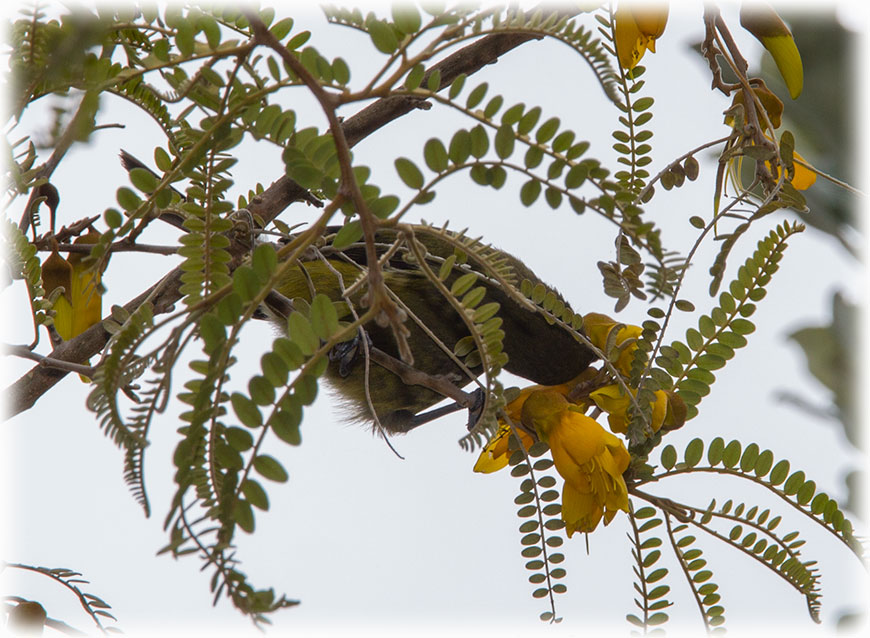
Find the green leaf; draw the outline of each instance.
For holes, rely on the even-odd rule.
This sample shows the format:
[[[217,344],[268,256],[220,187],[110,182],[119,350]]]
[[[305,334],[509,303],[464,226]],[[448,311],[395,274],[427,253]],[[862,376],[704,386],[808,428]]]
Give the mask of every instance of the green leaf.
[[[394,212],[400,203],[399,198],[393,195],[386,195],[368,203],[371,213],[380,219],[386,219]]]
[[[819,493],[813,498],[810,506],[811,512],[815,515],[819,515],[825,511],[830,501],[829,497],[824,493]]]
[[[541,533],[530,533],[523,536],[520,540],[521,544],[525,546],[534,545],[538,544],[541,540]]]
[[[413,67],[406,77],[404,85],[407,89],[413,91],[419,87],[425,74],[425,66],[421,63],[419,63]]]
[[[233,518],[238,526],[244,531],[248,533],[253,533],[255,527],[253,511],[250,504],[245,499],[237,499],[233,508]]]
[[[689,328],[686,332],[686,341],[689,347],[696,352],[701,350],[703,348],[704,342],[703,336],[696,330],[693,328]]]
[[[520,201],[525,206],[531,206],[538,198],[541,192],[541,184],[538,180],[530,179],[521,187],[520,194]]]
[[[131,183],[139,190],[144,193],[149,194],[156,190],[159,180],[150,170],[143,168],[133,168],[129,173]]]
[[[675,449],[672,445],[668,445],[661,451],[661,463],[663,467],[667,470],[671,469],[675,466],[677,458],[677,454]]]
[[[242,313],[243,309],[243,304],[240,296],[235,293],[230,293],[218,302],[216,309],[216,315],[221,322],[226,326],[234,325],[238,320]]]
[[[459,277],[451,286],[451,294],[458,296],[465,294],[477,280],[478,276],[475,272],[469,272]]]
[[[537,130],[535,139],[538,143],[543,144],[552,138],[557,131],[560,125],[560,121],[558,117],[552,117],[541,125]]]
[[[648,583],[652,583],[656,582],[660,580],[666,576],[668,572],[667,568],[660,568],[653,571],[648,575],[646,579]]]
[[[255,457],[253,463],[254,469],[263,477],[276,482],[282,483],[287,481],[289,477],[286,471],[279,461],[272,456],[263,454]]]
[[[741,470],[747,473],[754,470],[759,456],[759,446],[754,443],[750,443],[745,449],[741,458],[740,463]]]
[[[684,455],[685,462],[687,466],[692,467],[696,466],[703,456],[704,444],[700,438],[694,438],[687,446]]]
[[[241,423],[246,426],[252,428],[260,427],[263,423],[262,415],[259,409],[251,399],[241,393],[235,392],[229,397],[234,410]]]
[[[756,461],[754,470],[757,477],[762,478],[769,472],[772,466],[774,456],[770,450],[765,450],[760,453]]]
[[[255,404],[262,406],[272,405],[275,400],[275,388],[264,376],[256,375],[249,380],[248,387],[249,393],[251,398]]]
[[[253,506],[265,511],[269,509],[269,503],[267,493],[255,479],[246,479],[241,485],[241,491],[245,498]]]
[[[525,113],[519,121],[517,127],[517,133],[521,135],[527,135],[534,127],[538,122],[541,112],[541,108],[536,106]]]
[[[232,448],[239,452],[245,452],[253,446],[253,437],[249,431],[235,426],[233,426],[226,429],[224,433],[224,437]]]
[[[116,200],[121,207],[126,211],[131,212],[136,210],[141,205],[142,201],[138,194],[135,193],[132,189],[125,187],[119,187],[116,192]]]
[[[732,332],[724,331],[719,334],[717,338],[720,343],[734,349],[745,347],[747,344],[747,339],[741,335]]]
[[[318,292],[311,304],[310,319],[314,333],[323,340],[328,340],[339,328],[338,316],[335,308],[330,298]]]
[[[503,126],[509,127],[520,120],[523,114],[525,107],[525,103],[518,103],[508,108],[502,115],[501,122]]]
[[[410,160],[403,157],[395,159],[395,166],[400,178],[408,187],[419,191],[424,185],[424,178],[422,173],[416,165]]]
[[[503,97],[500,95],[496,95],[488,102],[484,110],[484,116],[488,119],[490,119],[496,114],[503,104]]]
[[[488,89],[488,84],[485,82],[476,87],[470,92],[466,101],[466,108],[470,110],[479,104],[485,96]]]
[[[699,367],[706,370],[716,370],[725,366],[726,360],[718,355],[708,354],[702,354],[697,357],[696,362]]]
[[[269,30],[278,40],[282,40],[289,34],[292,29],[294,22],[293,18],[287,17],[272,25]],[[213,45],[212,48],[216,48]]]
[[[500,159],[507,159],[513,153],[515,142],[515,138],[514,133],[510,126],[503,125],[496,132],[494,143],[496,153]]]
[[[303,405],[310,405],[316,398],[318,388],[316,376],[310,373],[306,373],[298,377],[294,383],[295,389],[293,397]],[[322,360],[326,363],[326,358]]]
[[[776,486],[784,482],[790,471],[790,463],[786,460],[782,460],[776,464],[770,474],[769,480],[772,485]]]
[[[693,312],[695,309],[695,307],[690,300],[680,299],[675,302],[675,307],[679,310],[686,312]]]
[[[562,199],[562,193],[558,190],[552,187],[548,187],[545,192],[545,199],[550,207],[555,210],[561,205]]]
[[[281,403],[281,409],[275,412],[270,420],[270,425],[274,433],[283,441],[291,445],[298,445],[302,442],[299,427],[302,417],[302,407],[301,402],[291,395]]]
[[[786,481],[783,487],[783,491],[790,496],[797,494],[798,492],[804,484],[805,478],[804,472],[799,470],[793,473]]]
[[[448,154],[451,161],[455,164],[462,164],[469,156],[471,152],[471,134],[464,129],[460,129],[452,137],[449,145]]]
[[[418,31],[421,25],[421,17],[417,9],[410,3],[403,3],[401,4],[396,4],[392,6],[392,18],[395,25],[403,34],[412,34]]]
[[[273,245],[266,243],[262,243],[257,245],[252,254],[252,267],[255,273],[262,282],[267,281],[277,266],[277,255]]]
[[[447,169],[449,160],[447,152],[441,140],[437,138],[431,138],[424,144],[424,158],[428,167],[434,172],[440,173]]]
[[[569,170],[565,177],[565,182],[566,188],[571,189],[579,188],[588,177],[588,168],[583,164],[577,164]]]
[[[178,49],[182,56],[187,57],[193,53],[194,49],[194,28],[191,20],[180,20],[176,28],[175,42]]]
[[[489,139],[485,129],[482,125],[478,125],[470,130],[470,154],[478,159],[483,157],[489,151]]]
[[[634,102],[631,107],[633,111],[637,112],[641,112],[646,110],[650,108],[654,103],[654,99],[650,97],[643,97]],[[636,123],[642,124],[639,117]]]
[[[524,165],[529,169],[536,168],[543,161],[543,151],[542,147],[532,146],[527,149],[524,159]]]
[[[733,332],[739,335],[744,335],[749,334],[755,331],[755,327],[753,323],[745,319],[738,318],[731,321],[730,327]]]
[[[451,83],[448,95],[449,99],[453,100],[460,94],[464,85],[467,76],[463,73],[456,77],[452,83]]]
[[[716,466],[722,461],[725,449],[724,440],[720,437],[716,437],[710,444],[708,447],[708,455],[707,455],[709,466]]]
[[[225,327],[221,321],[213,314],[206,314],[201,318],[199,326],[199,333],[204,343],[204,351],[210,354],[223,345],[227,338]]]
[[[332,68],[333,77],[338,84],[343,86],[348,84],[350,80],[350,70],[345,60],[340,57],[336,57],[333,61]]]
[[[289,368],[283,358],[274,352],[266,352],[261,358],[261,368],[265,377],[273,387],[277,387],[285,385],[288,379]]]
[[[288,335],[292,342],[296,344],[304,355],[309,356],[313,354],[319,349],[320,342],[310,323],[307,318],[298,311],[293,311],[288,318]]]
[[[311,37],[311,32],[306,30],[299,33],[289,40],[287,44],[285,45],[288,50],[293,51],[304,45]]]
[[[368,20],[366,26],[373,43],[379,52],[390,54],[394,52],[398,46],[398,41],[392,28],[386,23],[376,19]]]
[[[338,250],[341,250],[360,240],[363,236],[363,232],[360,220],[354,220],[346,223],[339,229],[333,241],[333,247]]]
[[[805,505],[809,504],[815,494],[816,485],[814,481],[810,480],[804,483],[798,490],[796,496],[798,503]]]
[[[725,449],[723,455],[723,462],[726,467],[733,469],[738,463],[740,459],[742,447],[739,441],[735,440],[732,440]]]

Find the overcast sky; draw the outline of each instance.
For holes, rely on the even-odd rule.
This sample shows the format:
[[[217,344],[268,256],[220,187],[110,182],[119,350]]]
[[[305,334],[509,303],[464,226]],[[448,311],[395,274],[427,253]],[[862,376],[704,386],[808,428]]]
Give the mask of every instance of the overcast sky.
[[[470,471],[477,457],[459,449],[466,415],[449,416],[392,441],[404,461],[365,429],[345,424],[331,394],[323,390],[302,425],[303,445],[293,449],[274,440],[269,450],[290,471],[289,483],[269,486],[270,513],[258,513],[256,536],[237,535],[241,568],[256,586],[272,586],[303,604],[275,615],[272,635],[443,634],[553,635],[628,634],[624,615],[634,611],[630,552],[624,515],[590,535],[588,556],[582,534],[565,543],[568,593],[556,599],[563,624],[549,627],[536,619],[548,607],[532,598],[513,501],[519,483],[505,473],[484,476]],[[177,441],[177,404],[153,424],[145,474],[154,514],[147,520],[122,482],[122,456],[83,405],[89,388],[71,374],[29,411],[3,424],[0,434],[5,532],[2,556],[6,561],[76,569],[92,582],[86,589],[108,601],[127,635],[183,630],[212,636],[256,632],[225,600],[213,609],[207,586],[212,572],[200,573],[197,558],[154,557],[167,540],[161,528],[172,490],[171,455]],[[755,316],[750,345],[725,367],[696,419],[667,437],[680,451],[692,437],[751,440],[791,461],[834,498],[845,500],[844,476],[867,460],[847,444],[839,428],[776,401],[775,394],[786,389],[821,405],[828,394],[806,371],[800,350],[784,336],[802,326],[828,323],[832,293],[841,289],[851,300],[864,299],[864,269],[829,237],[810,229],[793,240]],[[443,183],[433,204],[411,211],[410,218],[465,228],[517,256],[563,294],[577,312],[612,312],[613,301],[602,293],[597,261],[613,259],[612,226],[590,212],[580,217],[566,206],[554,212],[542,201],[528,210],[518,202],[518,177],[496,193],[458,177]],[[803,556],[819,560],[824,595],[821,627],[812,624],[801,596],[737,552],[704,538],[703,549],[722,591],[729,633],[740,635],[763,628],[773,635],[828,635],[838,615],[867,601],[867,575],[845,547],[805,518],[783,517],[808,540]],[[648,92],[655,96],[653,173],[690,148],[727,134],[720,120],[728,99],[709,90],[709,71],[689,47],[702,35],[700,2],[675,9],[655,55],[645,58]],[[484,80],[509,103],[538,104],[593,144],[588,154],[614,164],[609,134],[617,120],[584,61],[558,42],[529,43],[470,79],[466,90]],[[150,163],[161,133],[149,120],[121,101],[106,99],[98,123],[123,122],[127,128],[100,130],[89,145],[75,147],[51,179],[61,192],[60,225],[115,205],[115,190],[128,182],[116,156],[121,147]],[[410,194],[394,174],[393,159],[404,155],[422,164],[422,144],[432,135],[446,139],[460,119],[437,107],[397,121],[354,148],[356,162],[373,167],[372,181],[405,199]],[[654,199],[648,207],[670,249],[686,253],[695,237],[688,216],[710,217],[715,156],[699,155],[703,167],[698,181]],[[359,89],[381,59],[363,34],[326,24],[320,11],[294,12],[298,29],[313,29],[312,44],[329,59],[340,54],[351,66],[351,86]],[[124,303],[176,264],[174,258],[117,254],[109,270],[104,307]],[[1,590],[42,601],[51,615],[89,632],[92,627],[70,594],[38,577],[6,572]],[[766,495],[734,481],[694,479],[648,487],[650,491],[705,506],[712,496],[776,505]],[[278,150],[263,145],[241,147],[232,200],[258,182],[267,185],[282,173]],[[674,562],[670,562],[671,634],[699,635],[703,626]],[[261,323],[245,330],[233,379],[245,380],[275,335]],[[717,248],[708,242],[687,280],[686,294],[701,311],[710,309],[707,268]],[[785,212],[759,222],[731,256],[729,275],[776,223],[795,217]],[[299,88],[279,96],[308,125],[323,126],[321,116]],[[734,5],[722,11],[745,54],[757,60],[759,47],[739,26]],[[3,343],[29,342],[28,325],[6,322]],[[45,113],[27,116],[11,138],[40,133]],[[23,288],[15,285],[0,296],[5,315],[25,301]],[[3,387],[30,368],[26,361],[5,360]],[[289,224],[312,219],[313,210],[296,203],[281,218]],[[618,318],[626,323],[641,323],[647,306],[634,301]],[[147,243],[172,242],[175,231],[149,227]],[[681,338],[694,319],[681,316],[669,338]],[[18,220],[23,199],[7,213]],[[505,386],[524,384],[505,375]]]

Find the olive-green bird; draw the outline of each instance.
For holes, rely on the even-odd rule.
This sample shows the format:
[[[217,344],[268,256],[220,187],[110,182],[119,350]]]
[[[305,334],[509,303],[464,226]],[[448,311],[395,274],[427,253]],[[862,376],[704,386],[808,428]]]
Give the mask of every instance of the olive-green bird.
[[[540,385],[559,385],[574,379],[596,358],[594,353],[565,330],[516,302],[477,263],[467,265],[480,274],[478,284],[487,288],[483,302],[498,302],[504,335],[503,348],[509,359],[504,369]],[[446,397],[424,386],[405,384],[399,376],[373,362],[369,367],[368,393],[366,393],[364,347],[352,342],[333,351],[325,376],[349,407],[349,416],[356,421],[373,422],[372,407],[382,427],[389,433],[404,433],[443,414],[459,409],[458,404],[420,414]],[[399,250],[382,267],[385,284],[448,350],[469,333],[461,317],[418,267]],[[275,289],[286,299],[273,299],[266,313],[284,329],[286,324],[282,319],[291,309],[285,301],[299,298],[311,302],[312,292],[324,294],[335,301],[342,300],[342,287],[334,272],[340,273],[345,289],[358,279],[366,265],[365,247],[361,242],[338,252],[328,243],[320,248],[330,264],[329,268],[317,255],[288,271],[286,280]],[[443,377],[460,388],[473,381],[410,316],[405,325],[409,331],[408,341],[416,369],[433,376]],[[421,228],[416,237],[434,259],[430,265],[438,273],[443,261],[455,253],[454,244]],[[364,327],[371,346],[398,360],[399,352],[391,329],[382,327],[373,321]],[[518,285],[525,278],[535,285],[541,280],[517,258],[505,252],[496,251],[494,259],[511,272]],[[397,230],[380,229],[376,237],[379,258],[392,246],[398,237]],[[157,176],[148,166],[122,149],[121,162],[128,172],[139,167]],[[448,287],[467,270],[455,266],[445,282]],[[170,211],[160,217],[181,228],[182,219]],[[349,300],[358,308],[365,289],[363,285]],[[334,237],[340,227],[329,227],[326,235]],[[477,406],[472,406],[470,421],[475,421]],[[471,370],[476,376],[483,372],[479,366]]]
[[[540,385],[557,385],[575,378],[589,366],[595,355],[563,328],[549,323],[542,315],[522,306],[505,293],[500,284],[490,277],[469,251],[469,261],[463,268],[455,265],[445,281],[447,287],[470,269],[479,274],[477,284],[486,288],[483,303],[498,302],[504,351],[509,357],[504,369]],[[333,351],[325,376],[349,409],[349,417],[355,421],[372,422],[372,407],[382,427],[389,433],[402,433],[460,407],[452,406],[422,413],[446,397],[421,385],[406,385],[399,376],[371,361],[369,367],[369,402],[366,396],[364,348],[357,342]],[[460,388],[473,381],[418,324],[417,319],[451,351],[459,340],[470,334],[461,317],[409,256],[408,251],[399,249],[381,266],[385,284],[409,310],[409,317],[405,324],[409,331],[408,340],[416,369],[433,376],[441,376]],[[338,228],[327,229],[327,244],[320,248],[329,265],[315,255],[288,271],[285,280],[275,289],[288,299],[301,298],[311,302],[312,292],[325,294],[334,301],[340,300],[342,287],[347,288],[360,277],[366,264],[365,246],[361,242],[339,251],[332,249],[329,242]],[[455,253],[454,243],[433,235],[430,227],[415,227],[415,238],[424,246],[431,269],[437,274],[445,260]],[[391,328],[383,327],[373,321],[364,326],[370,345],[397,359],[399,352]],[[534,285],[540,283],[540,279],[515,256],[495,250],[493,255],[512,276],[517,285],[526,278]],[[397,230],[380,229],[376,236],[378,256],[383,256],[399,237]],[[366,288],[364,283],[351,296],[350,300],[357,308]],[[286,314],[287,308],[277,309],[267,301],[271,316]],[[348,353],[356,353],[356,360],[350,362]],[[478,376],[483,370],[478,366],[472,372]],[[335,272],[342,274],[340,284]]]

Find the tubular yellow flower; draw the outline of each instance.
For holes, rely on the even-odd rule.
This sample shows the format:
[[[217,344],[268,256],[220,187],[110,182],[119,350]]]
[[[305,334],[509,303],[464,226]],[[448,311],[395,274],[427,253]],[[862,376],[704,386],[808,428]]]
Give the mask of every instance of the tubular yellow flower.
[[[605,430],[593,419],[583,414],[566,400],[560,393],[549,390],[538,390],[529,395],[523,406],[522,419],[524,425],[535,430],[541,439],[549,444],[556,469],[565,480],[562,497],[562,517],[569,537],[576,531],[588,533],[594,531],[603,517],[606,526],[619,510],[628,511],[627,489],[622,475],[629,465],[630,457],[621,440]]]
[[[492,473],[505,467],[508,463],[510,457],[509,442],[512,429],[509,424],[500,420],[498,429],[482,451],[473,469],[474,472],[483,473]],[[524,448],[528,450],[534,442],[533,437],[517,427],[517,433]]]
[[[591,392],[590,397],[600,409],[608,414],[608,422],[612,433],[625,434],[627,430],[626,413],[631,403],[629,398],[618,384],[612,384]],[[664,390],[657,390],[655,394],[655,401],[652,406],[651,425],[653,431],[657,433],[665,422],[668,411],[669,396]]]
[[[794,150],[793,154],[794,164],[794,175],[791,181],[792,186],[798,190],[807,190],[815,183],[817,176],[816,172],[797,162],[807,162],[799,153]],[[775,171],[775,176],[779,179],[779,168]]]
[[[101,282],[101,273],[90,269],[88,264],[84,263],[84,254],[71,252],[65,260],[54,251],[43,266],[43,284],[47,293],[58,287],[64,287],[64,293],[57,298],[54,308],[55,314],[54,324],[58,334],[65,340],[70,340],[101,320],[103,286]],[[99,240],[100,234],[93,231],[75,239],[74,244],[96,244]]]
[[[614,23],[615,43],[620,66],[627,70],[634,68],[639,62],[647,49],[655,54],[655,42],[664,32],[668,17],[668,3],[634,6],[621,1],[619,6],[614,15]]]
[[[801,94],[803,83],[803,71],[801,57],[791,32],[773,8],[765,3],[743,3],[740,12],[740,24],[760,41],[772,56],[793,100]]]
[[[611,332],[619,323],[606,315],[599,313],[589,313],[584,316],[584,330],[591,343],[603,351]],[[631,366],[637,347],[634,342],[623,348],[617,360],[614,365],[622,374],[627,376],[630,372]],[[617,348],[629,339],[637,339],[642,333],[642,327],[631,325],[625,325],[617,334],[614,344]]]
[[[794,164],[795,173],[791,183],[798,190],[806,190],[815,183],[817,177],[817,173],[796,161]],[[807,161],[798,153],[794,151],[794,159],[803,162]]]
[[[491,473],[499,470],[507,465],[510,457],[509,448],[509,442],[512,428],[506,421],[499,419],[499,427],[482,451],[472,471],[483,473]],[[520,424],[523,405],[531,393],[540,390],[551,390],[566,396],[579,380],[589,373],[585,371],[576,378],[561,385],[553,386],[534,385],[522,389],[517,397],[505,406],[504,410],[510,420],[516,424]],[[534,442],[534,437],[518,428],[518,437],[527,451]]]

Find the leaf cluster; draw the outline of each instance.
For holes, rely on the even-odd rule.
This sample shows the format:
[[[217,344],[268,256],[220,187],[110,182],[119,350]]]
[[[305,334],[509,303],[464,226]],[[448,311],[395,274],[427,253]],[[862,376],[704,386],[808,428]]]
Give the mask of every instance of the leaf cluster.
[[[520,492],[513,501],[518,507],[517,516],[524,520],[517,530],[522,534],[520,541],[523,547],[521,554],[526,561],[525,566],[531,573],[528,579],[533,585],[541,585],[532,592],[533,599],[548,598],[551,608],[540,615],[542,621],[559,623],[563,619],[556,615],[554,594],[564,594],[568,588],[560,581],[567,573],[564,567],[555,567],[565,560],[564,554],[555,550],[563,545],[564,537],[559,533],[565,526],[561,518],[561,503],[557,502],[560,494],[555,488],[556,478],[546,472],[555,466],[550,458],[541,458],[549,449],[545,443],[537,442],[526,451],[519,443],[517,437],[512,434],[510,447],[514,450],[509,460],[511,476],[521,479]]]

